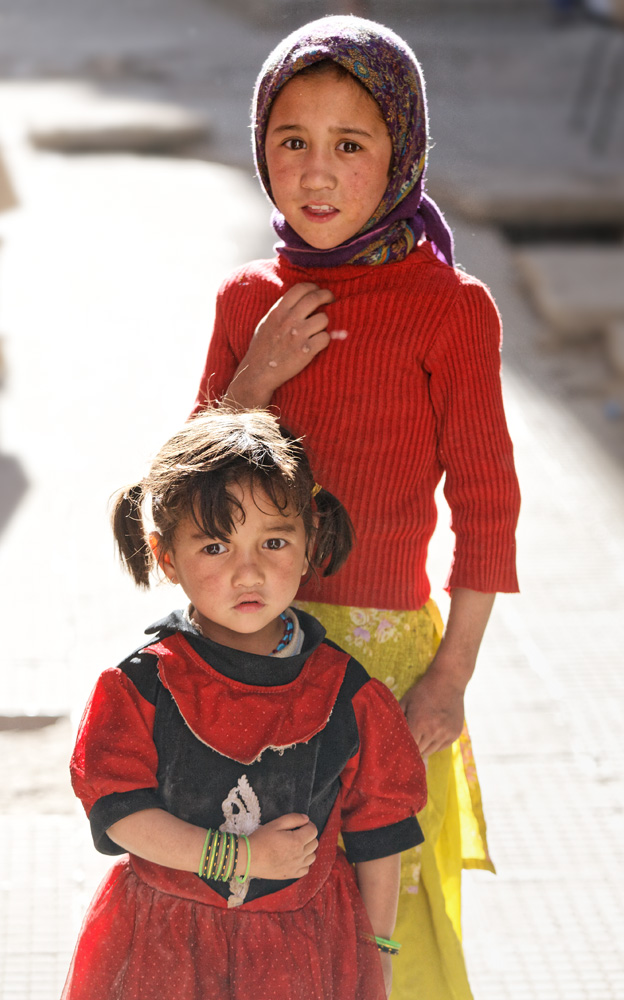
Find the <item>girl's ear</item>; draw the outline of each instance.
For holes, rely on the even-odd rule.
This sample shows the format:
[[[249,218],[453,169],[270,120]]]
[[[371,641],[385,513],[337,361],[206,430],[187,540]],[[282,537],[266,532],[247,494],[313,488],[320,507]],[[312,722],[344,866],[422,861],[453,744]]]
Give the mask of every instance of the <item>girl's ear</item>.
[[[310,572],[310,557],[313,555],[316,543],[316,537],[320,520],[319,515],[315,513],[312,517],[313,527],[310,535],[307,540],[305,561],[301,576],[303,577]]]
[[[151,532],[149,536],[149,544],[157,564],[163,571],[169,580],[175,585],[179,582],[173,561],[170,552],[164,549],[163,544],[162,537],[159,532]]]

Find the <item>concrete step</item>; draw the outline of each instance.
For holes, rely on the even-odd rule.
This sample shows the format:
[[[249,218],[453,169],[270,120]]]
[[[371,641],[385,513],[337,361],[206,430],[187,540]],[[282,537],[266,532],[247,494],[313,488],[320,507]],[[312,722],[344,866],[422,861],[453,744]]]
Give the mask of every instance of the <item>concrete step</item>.
[[[515,261],[523,282],[538,312],[554,333],[567,338],[578,338],[594,333],[605,333],[611,324],[624,322],[624,246],[568,245],[550,245],[524,249],[515,253]]]
[[[545,226],[594,226],[599,225],[624,226],[624,177],[619,175],[547,173],[519,172],[511,170],[473,172],[462,178],[432,173],[428,180],[427,189],[439,203],[472,221],[501,226],[532,223]]]
[[[40,111],[32,121],[28,133],[30,140],[36,148],[64,152],[138,152],[155,150],[162,151],[188,146],[206,138],[211,126],[208,117],[171,103],[104,96],[85,86],[68,85],[59,95],[59,101],[48,100],[46,107]]]

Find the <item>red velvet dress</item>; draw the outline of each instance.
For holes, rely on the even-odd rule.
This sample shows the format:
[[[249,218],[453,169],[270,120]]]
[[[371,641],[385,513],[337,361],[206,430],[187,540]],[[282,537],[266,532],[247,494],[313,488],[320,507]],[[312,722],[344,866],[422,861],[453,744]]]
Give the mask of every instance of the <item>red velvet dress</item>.
[[[201,638],[177,613],[152,628],[156,639],[116,668],[102,673],[83,716],[72,761],[72,782],[88,813],[96,846],[105,853],[121,853],[105,832],[113,822],[142,809],[159,807],[194,824],[245,832],[288,812],[305,812],[319,828],[320,846],[308,876],[289,882],[252,879],[242,901],[234,884],[204,883],[194,874],[166,868],[127,854],[114,865],[99,888],[83,923],[62,1000],[299,1000],[385,1000],[378,953],[349,861],[370,860],[403,851],[423,839],[415,816],[426,799],[424,766],[393,695],[347,654],[325,639],[320,623],[298,611],[305,637],[302,651],[286,659],[243,654]],[[336,846],[338,831],[343,833],[346,854]]]

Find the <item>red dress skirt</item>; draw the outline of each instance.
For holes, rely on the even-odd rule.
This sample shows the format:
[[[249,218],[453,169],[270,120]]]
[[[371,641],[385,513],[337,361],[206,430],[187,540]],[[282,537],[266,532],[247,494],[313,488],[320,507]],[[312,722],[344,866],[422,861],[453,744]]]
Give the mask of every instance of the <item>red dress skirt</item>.
[[[379,955],[351,867],[336,843],[340,819],[340,798],[336,802],[319,843],[318,854],[309,874],[285,888],[231,909],[223,898],[191,873],[165,868],[132,856],[124,856],[112,868],[100,886],[85,917],[61,1000],[279,1000],[386,1000]]]

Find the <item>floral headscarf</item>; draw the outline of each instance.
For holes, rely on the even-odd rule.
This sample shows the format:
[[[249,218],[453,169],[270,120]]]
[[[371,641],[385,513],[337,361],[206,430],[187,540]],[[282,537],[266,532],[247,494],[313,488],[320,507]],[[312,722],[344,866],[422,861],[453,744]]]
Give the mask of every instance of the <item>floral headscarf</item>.
[[[366,88],[380,107],[390,136],[393,151],[391,173],[386,191],[376,211],[357,234],[343,244],[326,250],[313,248],[299,237],[275,208],[271,221],[282,242],[275,248],[290,261],[303,266],[335,266],[347,263],[379,264],[404,259],[424,235],[433,243],[437,256],[453,264],[453,242],[451,233],[435,203],[422,191],[427,152],[427,113],[424,84],[419,64],[409,46],[391,30],[375,22],[349,15],[333,15],[308,23],[282,40],[265,61],[256,83],[252,109],[252,122],[256,168],[265,192],[272,198],[265,152],[265,139],[272,104],[279,91],[297,72],[317,62],[329,59],[344,68]]]

